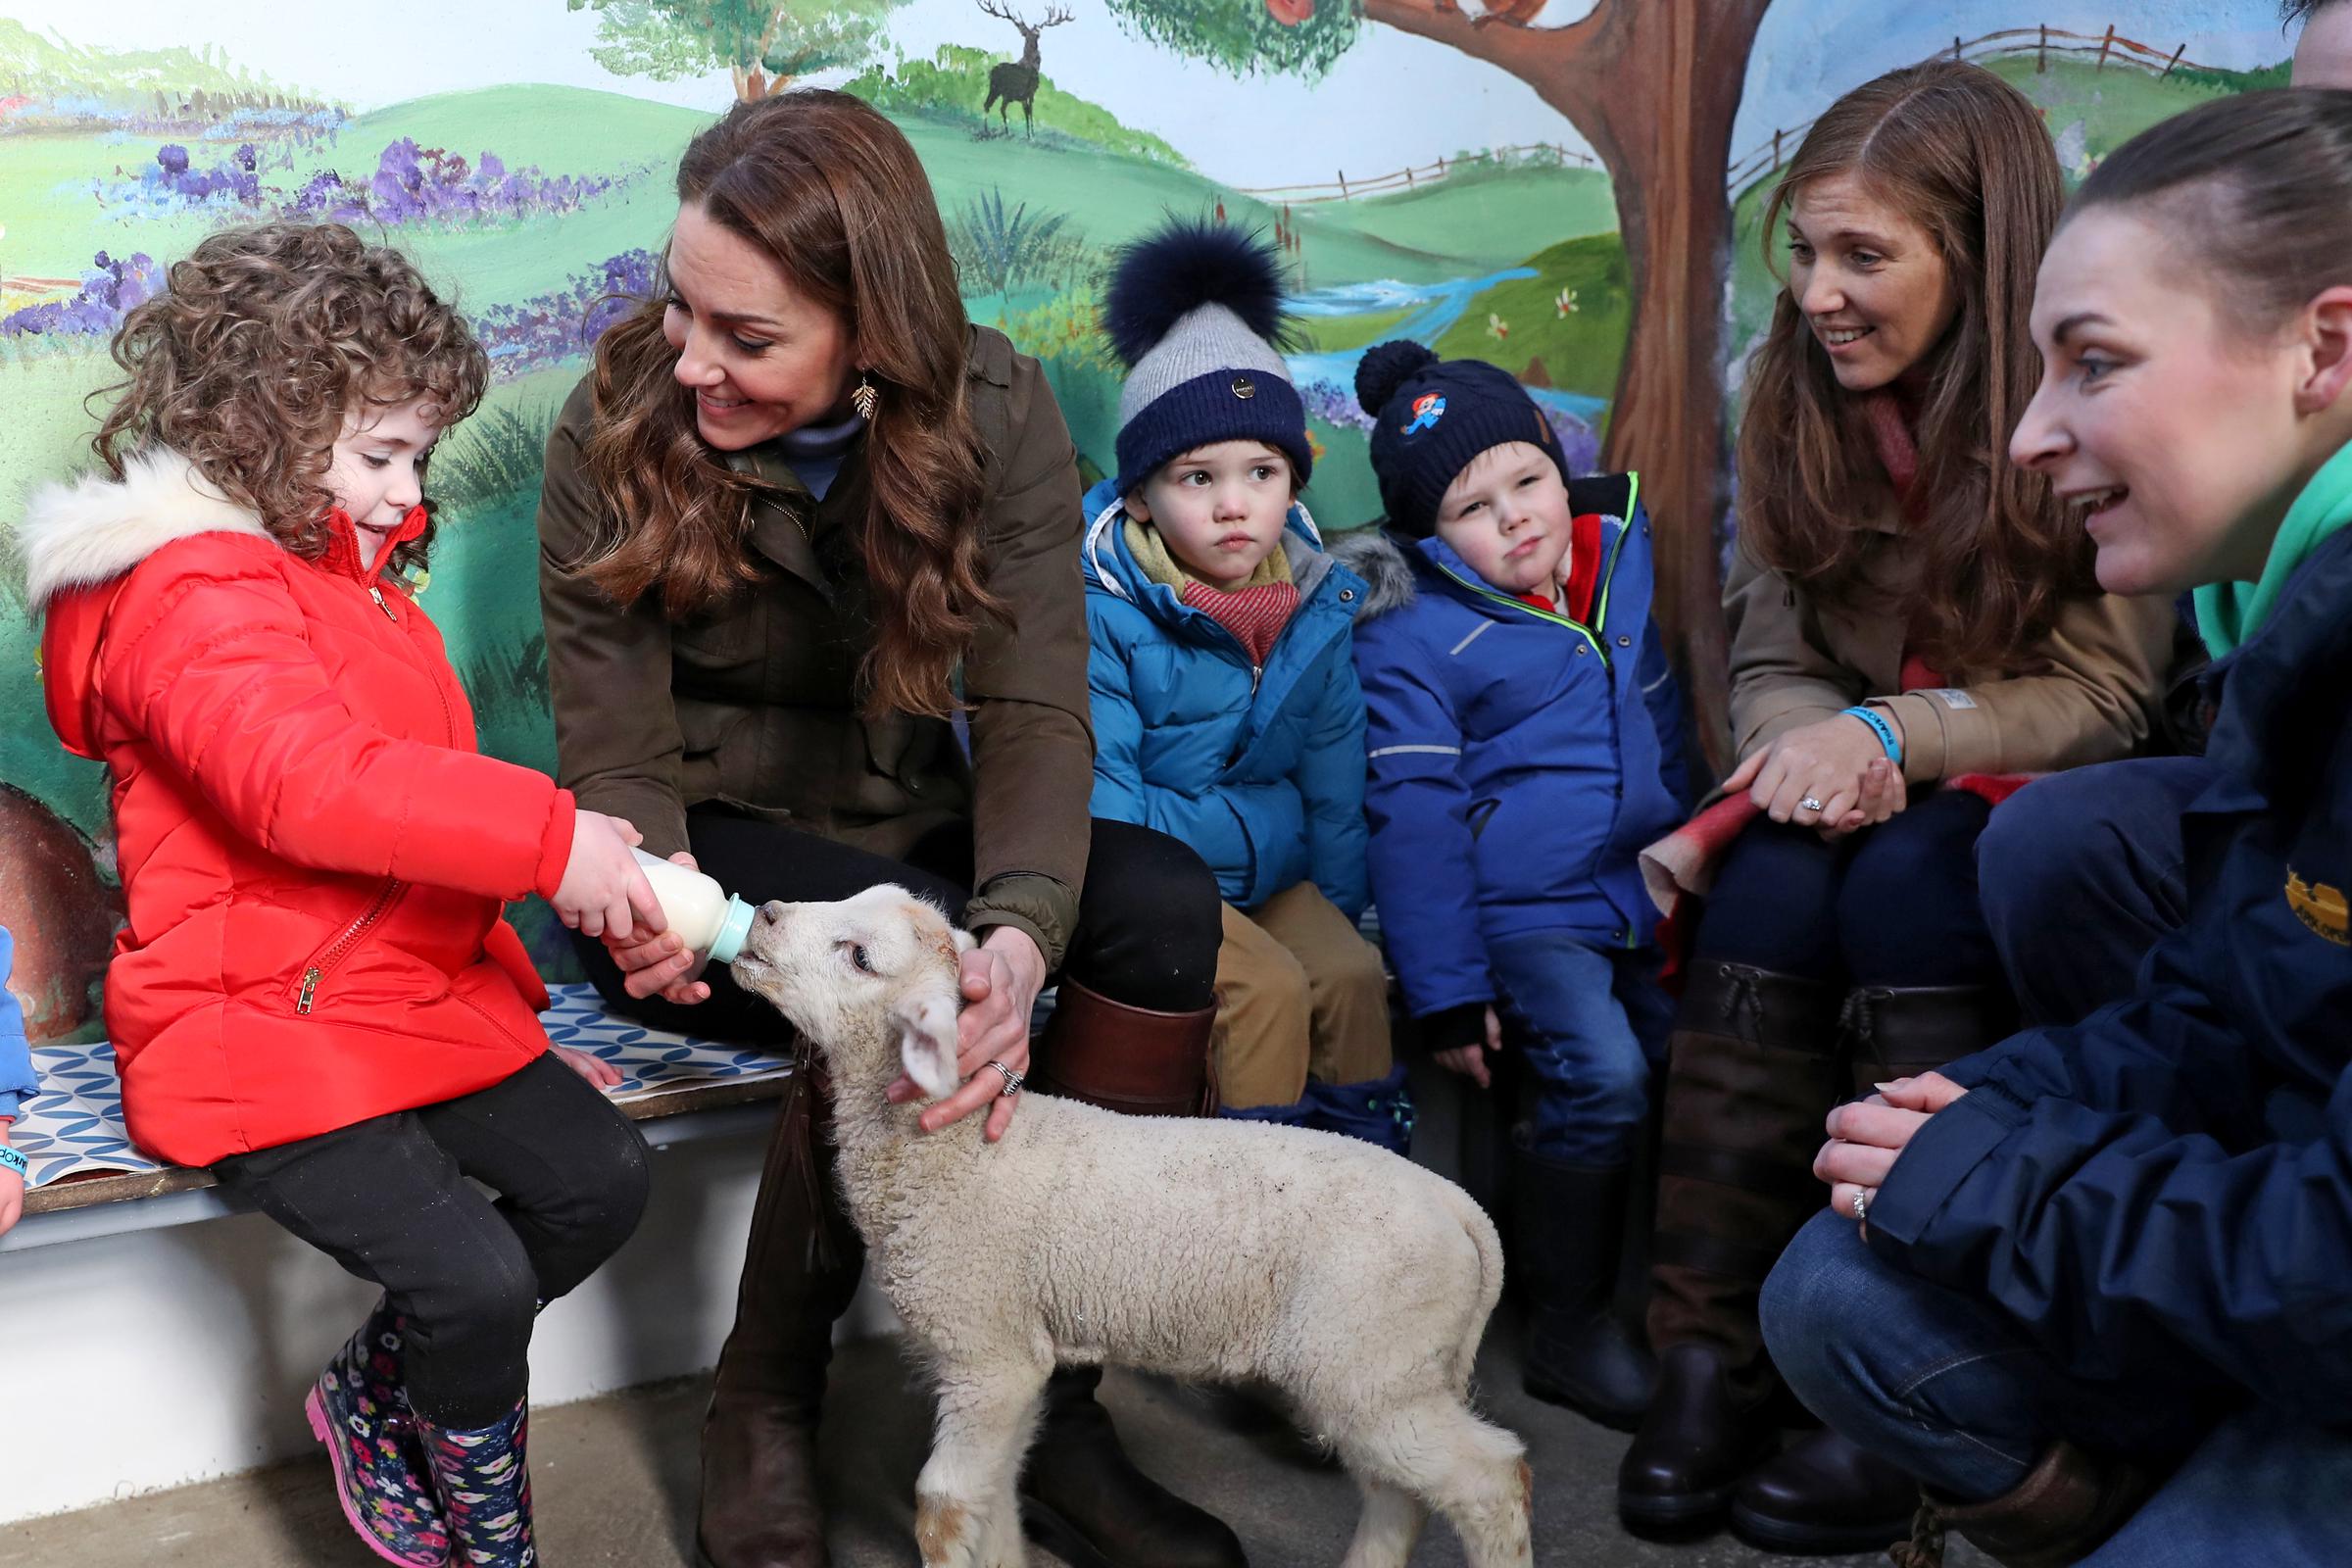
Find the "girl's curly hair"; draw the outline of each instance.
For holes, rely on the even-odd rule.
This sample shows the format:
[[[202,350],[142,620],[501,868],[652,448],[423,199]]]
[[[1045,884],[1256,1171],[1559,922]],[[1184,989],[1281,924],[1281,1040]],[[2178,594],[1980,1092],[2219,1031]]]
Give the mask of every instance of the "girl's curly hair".
[[[232,501],[251,508],[287,551],[314,560],[326,550],[325,520],[336,501],[323,482],[350,411],[364,404],[383,409],[421,399],[435,407],[443,429],[474,411],[488,382],[488,358],[467,323],[396,249],[368,244],[342,224],[270,223],[217,231],[170,269],[166,289],[129,312],[110,347],[127,378],[95,395],[121,394],[92,440],[93,451],[121,478],[126,457],[152,444],[172,448]],[[423,565],[431,534],[426,533],[394,553],[395,570]]]

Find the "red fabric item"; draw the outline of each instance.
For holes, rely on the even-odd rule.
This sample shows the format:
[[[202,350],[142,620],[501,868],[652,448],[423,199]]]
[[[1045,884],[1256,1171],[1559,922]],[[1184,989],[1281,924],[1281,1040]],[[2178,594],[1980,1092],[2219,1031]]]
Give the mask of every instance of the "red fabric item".
[[[1892,393],[1882,392],[1868,396],[1864,401],[1865,416],[1876,450],[1894,489],[1905,518],[1916,520],[1921,514],[1921,498],[1913,494],[1918,468],[1918,454],[1908,412]]]
[[[1593,603],[1601,566],[1602,518],[1597,514],[1583,514],[1573,517],[1569,568],[1562,601],[1564,613],[1581,624],[1591,626],[1593,614]]]
[[[1546,612],[1556,612],[1555,601],[1546,595],[1530,592],[1515,596],[1522,602]]]
[[[67,588],[48,604],[43,650],[49,715],[69,750],[107,762],[128,921],[118,937],[104,1005],[132,1139],[158,1158],[197,1165],[475,1091],[512,1075],[548,1047],[536,1015],[547,997],[501,906],[561,882],[575,811],[570,795],[537,772],[478,756],[471,710],[432,623],[399,587],[361,565],[349,520],[338,516],[328,556],[308,563],[257,532],[210,531],[168,537],[114,578]]]
[[[1254,664],[1262,665],[1277,638],[1298,606],[1300,596],[1296,584],[1285,581],[1224,592],[1188,578],[1180,597],[1183,603],[1201,610],[1241,640]]]

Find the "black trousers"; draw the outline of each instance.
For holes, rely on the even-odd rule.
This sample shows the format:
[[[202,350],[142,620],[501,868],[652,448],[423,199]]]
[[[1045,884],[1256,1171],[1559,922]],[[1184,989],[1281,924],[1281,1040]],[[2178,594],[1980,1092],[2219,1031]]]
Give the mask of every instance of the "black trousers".
[[[1088,868],[1061,974],[1114,1002],[1158,1011],[1191,1012],[1212,1005],[1222,912],[1213,875],[1187,845],[1153,830],[1114,820],[1094,819]],[[936,900],[958,921],[970,893],[972,851],[968,824],[953,823],[926,837],[902,862],[816,835],[714,807],[697,807],[688,811],[689,846],[702,869],[748,902],[837,902],[880,883],[895,883]],[[621,973],[601,941],[574,936],[590,980],[612,1010],[675,1032],[733,1041],[783,1045],[790,1028],[770,1004],[738,989],[724,970],[713,966],[702,976],[712,992],[705,1003],[688,1006],[626,996]]]
[[[609,1101],[551,1053],[487,1089],[441,1103],[367,1120],[314,1138],[219,1161],[211,1168],[220,1183],[355,1275],[382,1287],[407,1320],[405,1380],[413,1407],[427,1422],[462,1431],[489,1426],[525,1396],[528,1347],[537,1306],[570,1292],[617,1250],[639,1222],[649,1190],[646,1149],[638,1130]],[[466,1176],[498,1191],[496,1200],[484,1196]]]
[[[1729,849],[1692,942],[1696,958],[1749,965],[1829,983],[1896,987],[2003,984],[2001,970],[1978,894],[1976,843],[1992,810],[1986,801],[1968,793],[1941,788],[1924,796],[1890,820],[1832,844],[1808,828],[1757,819]]]

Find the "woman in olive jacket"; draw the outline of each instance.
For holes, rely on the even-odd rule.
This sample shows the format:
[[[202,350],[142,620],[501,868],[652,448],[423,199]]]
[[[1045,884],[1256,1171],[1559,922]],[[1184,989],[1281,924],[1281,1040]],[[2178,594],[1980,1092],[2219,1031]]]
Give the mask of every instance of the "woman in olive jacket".
[[[1147,828],[1089,819],[1092,760],[1075,451],[1038,365],[964,317],[934,198],[910,145],[877,111],[844,94],[799,91],[734,109],[688,146],[661,293],[608,330],[550,440],[541,505],[542,593],[563,781],[583,804],[634,822],[650,852],[698,864],[751,902],[837,899],[886,880],[934,896],[982,940],[965,961],[959,1092],[923,1112],[928,1130],[982,1110],[1000,1136],[1030,1065],[1027,1020],[1048,975],[1059,976],[1055,1018],[1039,1046],[1038,1083],[1126,1110],[1183,1112],[1201,1107],[1219,926],[1214,881],[1188,849]],[[857,1286],[861,1250],[830,1178],[821,1085],[789,1101],[762,1175],[739,1299],[704,1437],[700,1545],[716,1568],[809,1568],[826,1560],[812,1451],[832,1324]],[[1022,1484],[1031,1519],[1070,1561],[1189,1567],[1242,1562],[1232,1532],[1133,1469],[1093,1396],[1100,1370],[1064,1370],[1051,1384],[1043,1431]],[[618,1011],[700,1035],[783,1041],[784,1021],[665,937],[629,945],[579,942],[600,991]]]

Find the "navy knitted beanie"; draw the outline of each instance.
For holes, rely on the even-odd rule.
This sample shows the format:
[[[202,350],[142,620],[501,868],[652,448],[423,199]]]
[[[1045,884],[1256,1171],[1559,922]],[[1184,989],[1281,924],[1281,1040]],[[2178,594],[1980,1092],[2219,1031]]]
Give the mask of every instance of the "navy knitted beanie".
[[[1359,403],[1374,417],[1369,458],[1392,527],[1418,539],[1433,534],[1440,503],[1450,484],[1475,458],[1494,447],[1514,442],[1535,444],[1550,456],[1565,484],[1571,475],[1556,433],[1539,406],[1513,376],[1489,363],[1471,360],[1442,362],[1434,352],[1411,340],[1394,340],[1371,347],[1359,364],[1354,380]]]
[[[1279,259],[1274,249],[1251,232],[1200,220],[1176,220],[1125,249],[1118,261],[1104,305],[1105,331],[1130,373],[1121,392],[1116,447],[1118,495],[1130,496],[1158,468],[1184,452],[1215,441],[1255,439],[1288,456],[1298,483],[1304,484],[1312,467],[1304,412],[1279,349],[1285,337]]]

